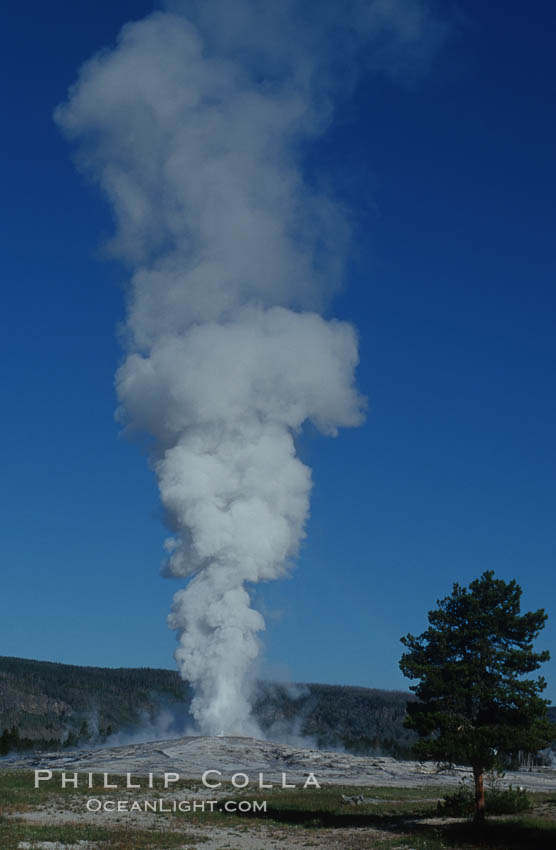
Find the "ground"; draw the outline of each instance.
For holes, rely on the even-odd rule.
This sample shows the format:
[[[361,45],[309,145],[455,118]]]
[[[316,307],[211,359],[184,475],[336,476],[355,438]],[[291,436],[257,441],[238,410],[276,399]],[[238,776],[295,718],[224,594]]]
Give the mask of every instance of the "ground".
[[[435,850],[446,847],[461,848],[491,847],[500,850],[542,850],[556,847],[556,772],[550,769],[505,776],[502,782],[529,787],[534,809],[525,816],[493,818],[479,834],[467,821],[438,817],[437,802],[465,776],[464,768],[449,773],[438,772],[434,766],[302,749],[242,738],[187,738],[173,741],[14,759],[3,763],[0,772],[0,850],[142,850],[285,850],[301,848],[340,850]],[[236,773],[245,773],[251,781],[245,789],[234,788],[230,781]],[[209,775],[210,782],[222,781],[218,788],[207,788],[200,777],[207,768],[221,773]],[[311,773],[322,787],[302,787]],[[53,771],[39,775],[45,779],[34,788],[36,769]],[[180,773],[179,782],[170,776],[164,789],[164,773]],[[225,807],[236,809],[240,800],[246,812],[224,811]],[[297,787],[282,789],[282,773],[287,783]],[[264,784],[273,788],[259,788],[259,772]],[[141,787],[126,789],[128,771],[130,784]],[[76,770],[77,788],[71,787]],[[246,780],[236,776],[236,784]],[[64,772],[67,787],[62,788]]]

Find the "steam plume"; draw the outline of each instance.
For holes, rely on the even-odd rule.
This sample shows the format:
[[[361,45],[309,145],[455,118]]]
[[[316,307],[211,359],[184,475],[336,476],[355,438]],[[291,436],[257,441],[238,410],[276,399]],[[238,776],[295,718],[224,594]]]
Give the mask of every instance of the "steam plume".
[[[115,48],[101,52],[84,65],[56,119],[67,135],[78,140],[80,164],[94,177],[112,204],[117,228],[109,248],[132,267],[124,335],[126,358],[115,376],[121,415],[128,428],[150,433],[154,439],[152,457],[162,499],[175,533],[167,542],[167,573],[189,581],[175,596],[169,622],[179,635],[176,657],[181,673],[195,688],[192,710],[202,733],[255,733],[244,681],[258,650],[258,633],[265,627],[261,615],[251,608],[247,583],[282,577],[303,538],[311,485],[310,470],[296,457],[294,436],[307,420],[329,436],[362,420],[362,402],[353,385],[358,343],[352,326],[319,315],[340,277],[349,232],[339,207],[305,183],[299,163],[302,140],[323,130],[330,112],[329,95],[341,76],[348,85],[355,61],[399,73],[409,53],[415,55],[438,35],[420,4],[402,0],[313,4],[268,0],[206,0],[202,3],[170,3],[167,10],[124,26]]]

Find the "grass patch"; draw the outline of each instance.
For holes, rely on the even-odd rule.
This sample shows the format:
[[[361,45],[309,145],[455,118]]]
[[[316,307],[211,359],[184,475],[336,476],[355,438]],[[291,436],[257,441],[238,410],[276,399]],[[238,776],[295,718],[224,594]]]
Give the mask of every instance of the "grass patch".
[[[443,835],[447,846],[451,847],[455,846],[469,848],[496,848],[496,850],[553,850],[556,846],[556,823],[539,818],[524,816],[519,818],[487,820],[483,825],[478,826],[470,822],[449,825],[445,828]]]
[[[92,774],[92,789],[88,785],[89,773],[79,773],[77,789],[71,786],[62,789],[60,772],[55,771],[51,780],[40,782],[36,789],[34,771],[11,770],[0,772],[0,811],[11,812],[24,811],[30,807],[34,808],[55,799],[78,802],[82,802],[88,798],[116,797],[120,799],[135,797],[139,798],[156,794],[160,796],[178,792],[193,793],[202,789],[201,781],[193,779],[183,779],[170,785],[169,789],[165,789],[163,779],[158,777],[154,778],[152,790],[147,786],[147,778],[130,777],[132,783],[141,783],[141,788],[136,790],[126,790],[126,776],[107,775],[108,784],[118,783],[117,789],[104,788],[104,774]],[[222,786],[232,791],[231,784]],[[73,776],[73,772],[67,772],[68,777]]]
[[[381,827],[381,821],[391,823],[395,820],[406,820],[410,817],[418,817],[435,814],[438,798],[438,790],[428,793],[413,789],[373,788],[364,789],[351,787],[327,786],[317,790],[279,791],[266,794],[267,804],[267,813],[245,813],[244,818],[264,818],[275,822],[292,824],[309,828],[350,827],[355,828],[367,826]],[[350,805],[343,802],[342,796],[355,796],[363,793],[366,802],[356,805]],[[260,799],[260,792],[249,799]]]
[[[253,785],[241,791],[234,790],[230,784],[223,783],[217,810],[226,800],[267,801],[266,812],[227,813],[223,811],[152,813],[138,822],[126,814],[117,822],[104,820],[102,812],[90,817],[88,822],[75,823],[76,816],[85,814],[87,798],[141,800],[154,798],[190,800],[203,787],[198,779],[181,780],[165,792],[162,780],[155,781],[153,790],[148,788],[146,780],[132,779],[141,783],[141,789],[125,790],[125,777],[109,777],[109,782],[118,781],[118,789],[103,789],[103,775],[94,775],[92,789],[88,788],[87,774],[80,774],[77,788],[62,789],[59,775],[35,789],[33,771],[8,771],[0,773],[0,850],[16,850],[20,841],[98,842],[102,850],[156,850],[188,846],[201,848],[204,838],[191,832],[196,828],[222,827],[234,830],[234,838],[227,837],[222,846],[242,848],[242,834],[262,829],[280,839],[283,847],[325,847],[328,843],[350,850],[478,850],[553,850],[556,846],[556,794],[528,792],[532,803],[531,814],[488,820],[480,829],[472,823],[428,822],[437,816],[437,801],[455,789],[443,787],[428,788],[324,786],[320,789],[259,789]],[[44,824],[26,822],[17,816],[44,808]],[[49,808],[60,812],[70,823],[59,825],[46,825]],[[365,800],[362,805],[347,805],[341,798],[363,794]]]
[[[0,845],[3,850],[17,850],[20,842],[50,841],[70,844],[80,841],[102,842],[102,850],[164,850],[191,845],[192,848],[206,840],[205,838],[181,832],[166,830],[158,832],[124,827],[107,827],[84,824],[44,825],[28,824],[18,821],[3,819],[0,823]]]

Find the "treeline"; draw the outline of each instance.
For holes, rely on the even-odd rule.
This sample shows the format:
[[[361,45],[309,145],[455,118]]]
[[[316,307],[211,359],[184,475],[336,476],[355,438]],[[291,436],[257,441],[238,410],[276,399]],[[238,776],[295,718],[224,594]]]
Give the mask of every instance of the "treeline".
[[[88,724],[84,720],[78,733],[70,732],[60,737],[29,737],[21,736],[18,728],[14,725],[9,729],[5,728],[0,737],[0,756],[7,755],[12,752],[56,750],[81,746],[90,743],[97,744],[107,740],[113,732],[113,727],[109,726],[95,734],[91,734],[88,729]]]
[[[21,736],[18,729],[15,725],[10,729],[5,729],[0,736],[0,755],[7,755],[12,752],[39,751],[49,750],[49,751],[75,747],[90,740],[88,735],[82,736],[73,733],[69,733],[64,737],[59,738],[55,737],[51,738],[33,738]]]

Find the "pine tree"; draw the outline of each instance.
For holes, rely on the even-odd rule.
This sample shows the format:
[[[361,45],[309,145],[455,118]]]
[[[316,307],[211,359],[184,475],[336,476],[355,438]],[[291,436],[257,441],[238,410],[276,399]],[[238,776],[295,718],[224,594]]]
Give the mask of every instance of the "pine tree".
[[[428,613],[429,628],[417,638],[410,634],[401,639],[408,651],[401,657],[400,668],[406,677],[421,680],[411,688],[419,700],[408,704],[405,724],[421,736],[415,747],[417,756],[447,763],[462,763],[472,766],[475,785],[475,817],[478,822],[484,819],[485,805],[483,779],[484,772],[495,766],[498,753],[536,752],[548,744],[553,736],[546,712],[547,702],[539,696],[547,684],[543,678],[529,679],[524,676],[538,669],[549,657],[548,651],[534,652],[532,645],[548,618],[543,609],[520,614],[521,589],[515,580],[508,582],[494,578],[494,571],[487,571],[466,588],[456,583],[450,596],[438,601],[438,608]]]

